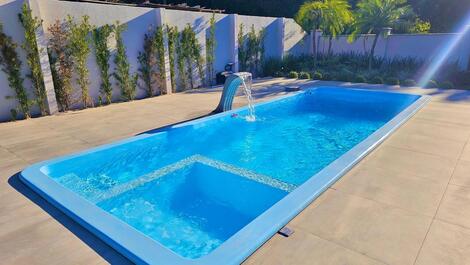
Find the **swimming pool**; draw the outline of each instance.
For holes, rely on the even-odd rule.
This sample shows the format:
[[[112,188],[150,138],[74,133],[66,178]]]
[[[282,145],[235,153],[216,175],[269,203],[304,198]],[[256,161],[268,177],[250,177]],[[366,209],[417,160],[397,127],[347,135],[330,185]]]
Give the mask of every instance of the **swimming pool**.
[[[156,264],[234,264],[241,262],[378,144],[395,129],[424,105],[428,98],[413,95],[321,86],[256,105],[257,121],[250,122],[243,118],[248,111],[244,108],[168,127],[80,153],[35,164],[21,172],[21,179],[28,185],[75,220],[134,262]]]

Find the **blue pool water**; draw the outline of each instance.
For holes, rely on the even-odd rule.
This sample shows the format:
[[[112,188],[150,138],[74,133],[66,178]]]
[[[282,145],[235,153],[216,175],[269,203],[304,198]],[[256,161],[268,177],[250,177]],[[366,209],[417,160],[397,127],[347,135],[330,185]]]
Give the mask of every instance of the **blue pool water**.
[[[45,166],[40,170],[68,189],[185,258],[194,259],[207,255],[264,212],[317,173],[370,135],[419,98],[418,96],[327,88],[319,88],[256,107],[257,121],[249,122],[244,119],[245,110],[235,115],[222,115],[215,118],[158,131],[147,137]]]

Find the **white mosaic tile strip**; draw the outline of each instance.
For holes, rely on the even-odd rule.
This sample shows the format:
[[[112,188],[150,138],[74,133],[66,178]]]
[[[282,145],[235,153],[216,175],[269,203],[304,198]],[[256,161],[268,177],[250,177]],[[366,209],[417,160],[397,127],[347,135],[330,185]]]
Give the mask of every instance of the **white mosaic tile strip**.
[[[177,162],[161,168],[153,172],[126,183],[114,187],[105,192],[101,193],[90,199],[95,204],[119,195],[123,193],[145,184],[170,173],[198,162],[217,169],[241,176],[254,181],[279,189],[290,192],[296,188],[296,186],[272,178],[268,176],[255,173],[244,169],[199,155],[194,155]]]

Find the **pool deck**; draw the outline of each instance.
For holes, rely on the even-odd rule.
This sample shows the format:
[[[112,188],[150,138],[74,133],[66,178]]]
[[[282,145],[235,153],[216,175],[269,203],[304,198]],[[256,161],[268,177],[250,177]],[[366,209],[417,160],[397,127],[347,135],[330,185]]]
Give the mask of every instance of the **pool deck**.
[[[247,260],[244,264],[297,264],[398,264],[418,264],[422,265],[443,264],[470,264],[470,91],[388,87],[376,85],[364,85],[368,88],[431,95],[433,100],[388,139],[288,224],[296,232],[290,237],[274,236]],[[0,264],[128,264],[127,260],[38,196],[19,181],[17,173],[30,164],[131,136],[166,125],[198,117],[209,113],[218,103],[220,91],[203,89],[165,96],[16,122],[0,123]],[[310,82],[282,79],[268,79],[257,82],[254,97],[259,101],[285,94],[279,85],[292,84],[314,85],[337,84],[344,86],[355,86],[347,83]],[[243,98],[236,98],[236,105],[243,105]]]

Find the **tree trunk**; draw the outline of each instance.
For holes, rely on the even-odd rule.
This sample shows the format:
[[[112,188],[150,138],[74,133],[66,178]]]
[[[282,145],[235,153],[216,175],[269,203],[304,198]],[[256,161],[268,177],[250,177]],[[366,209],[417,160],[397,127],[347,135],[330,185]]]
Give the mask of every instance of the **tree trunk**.
[[[372,68],[372,62],[374,57],[376,45],[379,37],[380,33],[376,33],[374,39],[371,49],[369,57],[369,61],[368,64],[369,72]]]
[[[317,56],[317,52],[316,37],[316,29],[312,30],[312,39],[313,37],[312,44],[312,48],[314,67],[316,67]]]
[[[332,41],[333,37],[334,36],[329,36],[328,52],[328,56],[332,56],[331,55]]]

